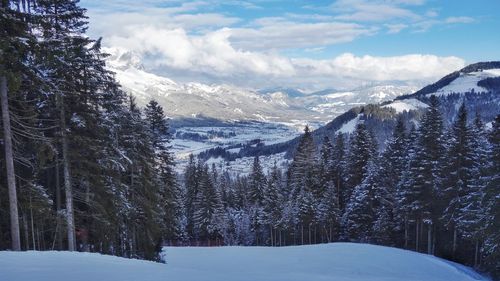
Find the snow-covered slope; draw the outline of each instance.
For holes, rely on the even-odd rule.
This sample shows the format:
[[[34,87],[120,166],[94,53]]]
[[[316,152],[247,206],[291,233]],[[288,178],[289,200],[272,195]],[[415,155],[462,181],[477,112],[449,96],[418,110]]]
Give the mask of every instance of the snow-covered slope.
[[[434,94],[438,96],[447,95],[453,93],[463,93],[473,91],[477,93],[486,92],[488,91],[485,88],[478,86],[478,82],[487,78],[500,77],[500,69],[485,69],[487,70],[482,70],[466,73],[461,72],[458,77],[449,84],[445,86],[433,93],[427,94],[430,95]]]
[[[162,264],[87,253],[51,252],[0,252],[0,280],[17,281],[142,281],[264,281],[322,281],[348,280],[353,281],[367,280],[374,281],[404,280],[409,281],[423,280],[430,281],[460,281],[487,280],[469,268],[431,256],[398,249],[364,244],[334,243],[323,245],[287,247],[276,248],[268,247],[225,247],[213,248],[187,247],[165,248],[165,252],[167,264]]]
[[[473,91],[477,93],[480,93],[498,90],[498,82],[489,85],[489,90],[478,85],[479,82],[488,78],[497,79],[500,77],[500,61],[490,61],[488,62],[479,62],[467,66],[458,71],[453,72],[443,77],[439,80],[426,86],[412,94],[400,96],[396,99],[400,99],[416,98],[418,99],[427,97],[431,95],[444,96],[448,95],[452,93],[462,94]]]
[[[416,99],[407,99],[403,100],[396,100],[388,104],[381,106],[384,108],[393,108],[396,112],[397,113],[401,113],[405,111],[415,110],[425,108],[429,107],[428,106],[428,105]]]

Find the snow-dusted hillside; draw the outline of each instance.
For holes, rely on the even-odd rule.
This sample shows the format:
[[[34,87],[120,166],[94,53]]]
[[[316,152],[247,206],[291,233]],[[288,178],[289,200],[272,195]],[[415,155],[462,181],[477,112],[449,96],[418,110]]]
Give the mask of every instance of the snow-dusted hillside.
[[[335,243],[324,245],[285,247],[278,248],[266,247],[221,247],[217,248],[187,247],[165,248],[166,264],[127,259],[97,254],[60,252],[0,252],[0,280],[17,281],[89,281],[219,281],[223,280],[232,281],[324,281],[346,280],[355,281],[368,280],[443,281],[447,280],[460,281],[487,280],[472,270],[472,269],[431,256],[398,249],[364,244]]]
[[[328,114],[332,117],[335,117],[356,106],[378,103],[385,101],[391,100],[399,96],[417,91],[417,87],[411,86],[379,85],[376,86],[372,86],[359,88],[349,91],[323,91],[320,93],[315,93],[296,99],[296,101],[304,104],[311,110],[319,113]]]
[[[454,79],[452,82],[433,93],[427,95],[435,95],[439,96],[446,95],[453,93],[463,93],[473,91],[477,93],[485,92],[489,91],[482,87],[478,86],[478,82],[487,78],[500,77],[500,69],[487,69],[466,73],[460,73],[458,78]]]
[[[401,113],[405,111],[416,110],[429,107],[428,106],[428,105],[416,99],[407,99],[403,100],[396,100],[388,104],[381,106],[384,108],[393,108],[396,112],[397,113]]]

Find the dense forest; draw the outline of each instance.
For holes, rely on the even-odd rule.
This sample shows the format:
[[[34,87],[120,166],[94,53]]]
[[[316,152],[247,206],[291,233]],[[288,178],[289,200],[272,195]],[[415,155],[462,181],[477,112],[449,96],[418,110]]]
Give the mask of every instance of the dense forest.
[[[0,74],[2,105],[2,152],[0,186],[0,249],[59,249],[96,251],[129,257],[156,258],[155,250],[164,238],[172,236],[171,222],[176,209],[171,198],[177,194],[173,169],[173,160],[168,150],[169,135],[162,108],[152,101],[145,109],[139,109],[133,100],[121,91],[112,74],[104,68],[106,55],[101,52],[100,40],[91,40],[85,35],[86,25],[85,11],[74,0],[2,1],[0,3]]]
[[[276,166],[268,173],[264,173],[258,155],[254,160],[251,173],[247,175],[231,175],[221,167],[207,165],[192,155],[183,174],[176,174],[169,144],[172,137],[162,108],[153,100],[143,109],[121,90],[114,77],[105,67],[106,54],[101,51],[100,40],[93,40],[84,35],[87,25],[85,13],[76,0],[0,0],[0,90],[2,116],[0,164],[0,250],[77,250],[156,260],[162,244],[189,245],[251,245],[282,246],[347,241],[393,246],[431,254],[473,266],[499,276],[500,268],[500,114],[488,127],[463,104],[450,126],[444,122],[437,97],[429,98],[430,105],[416,126],[409,126],[400,119],[382,148],[362,120],[351,135],[338,134],[333,138],[325,137],[319,149],[307,127],[299,140],[290,164],[285,171]]]
[[[184,214],[178,221],[184,245],[261,245],[274,246],[297,245],[344,241],[371,243],[409,249],[450,259],[498,274],[499,270],[500,208],[499,192],[500,134],[500,114],[494,121],[491,129],[487,129],[478,115],[470,117],[463,103],[451,127],[444,126],[437,98],[433,97],[418,126],[406,128],[401,117],[384,149],[378,149],[372,133],[362,121],[350,136],[339,134],[332,140],[326,136],[320,149],[316,149],[311,132],[306,128],[287,170],[282,172],[276,165],[268,174],[264,173],[259,157],[255,157],[251,174],[243,176],[233,177],[221,168],[208,166],[192,157],[184,173],[184,199],[177,204],[184,206]]]

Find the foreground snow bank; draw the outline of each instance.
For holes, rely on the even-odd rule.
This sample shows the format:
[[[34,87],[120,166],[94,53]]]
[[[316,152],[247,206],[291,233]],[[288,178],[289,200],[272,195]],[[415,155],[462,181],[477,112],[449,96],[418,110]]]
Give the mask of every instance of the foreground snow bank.
[[[202,248],[188,247],[164,248],[167,264],[162,264],[87,253],[51,252],[0,252],[0,280],[17,281],[52,281],[56,280],[67,281],[207,281],[238,281],[281,280],[285,281],[348,280],[352,281],[363,280],[452,280],[456,281],[479,280],[486,280],[469,268],[426,255],[398,249],[362,244],[334,243],[326,245],[302,246],[277,248],[255,247],[236,247]]]

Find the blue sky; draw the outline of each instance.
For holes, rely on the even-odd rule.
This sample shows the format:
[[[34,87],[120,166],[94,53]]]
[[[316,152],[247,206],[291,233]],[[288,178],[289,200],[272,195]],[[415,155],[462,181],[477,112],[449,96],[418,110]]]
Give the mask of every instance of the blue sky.
[[[82,5],[87,8],[90,19],[89,33],[93,37],[103,36],[105,46],[128,50],[139,56],[148,70],[180,80],[233,84],[252,87],[289,86],[308,88],[334,87],[341,88],[353,87],[362,83],[416,82],[421,83],[434,80],[469,63],[480,61],[500,59],[500,37],[497,32],[500,27],[500,0],[444,0],[340,0],[330,1],[272,0],[242,1],[232,0],[168,1],[150,0],[137,1],[127,0],[81,0]]]

